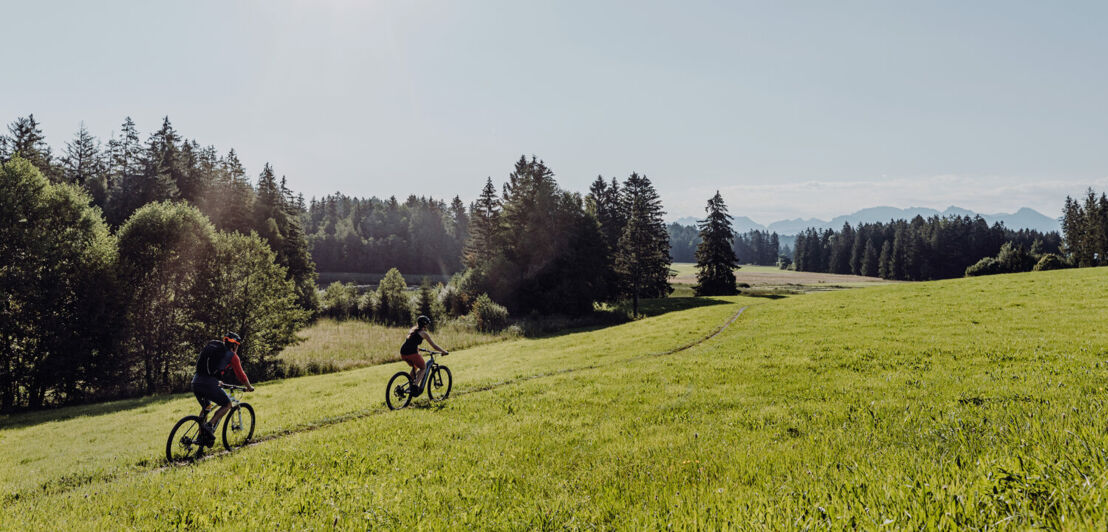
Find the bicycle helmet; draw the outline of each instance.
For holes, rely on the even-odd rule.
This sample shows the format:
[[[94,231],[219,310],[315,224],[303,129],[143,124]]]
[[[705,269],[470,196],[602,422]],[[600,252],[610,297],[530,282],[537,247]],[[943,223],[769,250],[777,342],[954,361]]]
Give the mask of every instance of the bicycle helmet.
[[[421,314],[417,319],[417,323],[419,327],[423,328],[429,326],[431,322],[430,318]]]
[[[236,345],[241,346],[242,342],[242,338],[236,333],[232,332],[228,332],[223,338],[225,345],[232,344]]]

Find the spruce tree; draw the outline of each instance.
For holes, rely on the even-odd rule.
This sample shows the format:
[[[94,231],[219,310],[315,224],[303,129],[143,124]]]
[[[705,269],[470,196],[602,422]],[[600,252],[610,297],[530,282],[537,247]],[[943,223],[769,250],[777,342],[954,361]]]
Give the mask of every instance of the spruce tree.
[[[9,161],[12,157],[17,156],[29,162],[37,168],[49,179],[54,182],[60,181],[61,177],[60,169],[55,166],[51,149],[45,141],[45,137],[33,115],[32,113],[26,117],[19,117],[8,126],[9,136],[5,137],[3,145],[3,150],[0,154],[0,162]]]
[[[732,226],[732,219],[718,190],[708,202],[706,208],[707,218],[698,222],[700,241],[696,251],[697,267],[697,284],[694,288],[697,296],[730,295],[737,293],[734,271],[738,264],[732,245],[735,236]]]
[[[105,175],[105,163],[101,153],[99,141],[89,133],[82,122],[74,139],[66,144],[65,154],[62,161],[64,181],[80,186],[90,193],[94,204],[104,207],[106,203],[107,193],[107,181]]]
[[[500,216],[500,201],[490,176],[478,198],[471,208],[469,235],[464,252],[464,263],[469,268],[475,269],[479,268],[491,258],[494,246],[499,234]]]
[[[108,144],[109,158],[109,170],[107,176],[108,193],[106,215],[107,220],[111,226],[117,227],[139,206],[134,199],[140,188],[143,169],[143,150],[138,132],[134,122],[130,117],[126,117],[118,136],[111,139]]]
[[[667,296],[672,290],[668,282],[671,260],[669,253],[668,233],[662,219],[664,214],[659,196],[647,177],[632,173],[624,183],[622,192],[627,221],[624,231],[619,240],[616,258],[616,270],[620,275],[622,293],[632,299],[634,315],[638,315],[638,301],[640,297],[653,298]]]

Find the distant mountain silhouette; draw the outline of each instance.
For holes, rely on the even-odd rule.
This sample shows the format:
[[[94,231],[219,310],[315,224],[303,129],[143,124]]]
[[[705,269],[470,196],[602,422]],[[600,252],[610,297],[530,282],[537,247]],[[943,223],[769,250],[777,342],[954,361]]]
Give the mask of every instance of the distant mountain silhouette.
[[[954,206],[949,207],[943,211],[929,208],[914,207],[905,209],[884,206],[863,209],[849,215],[838,216],[829,221],[817,219],[797,219],[775,221],[766,227],[744,216],[734,218],[734,227],[736,231],[742,233],[752,230],[758,230],[776,232],[780,235],[794,235],[808,228],[840,230],[845,222],[855,226],[861,223],[886,222],[899,219],[909,220],[918,215],[926,218],[937,215],[942,217],[955,216],[978,216],[975,212]],[[1033,209],[1025,207],[1013,213],[979,214],[989,224],[1000,222],[1010,229],[1032,229],[1044,232],[1060,231],[1060,221],[1044,215]],[[684,217],[675,221],[682,225],[695,225],[697,219],[693,217]]]

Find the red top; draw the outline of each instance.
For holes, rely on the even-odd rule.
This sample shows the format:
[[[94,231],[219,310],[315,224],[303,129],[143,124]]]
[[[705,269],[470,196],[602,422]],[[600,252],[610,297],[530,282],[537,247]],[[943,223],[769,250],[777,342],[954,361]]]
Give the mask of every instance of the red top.
[[[238,354],[233,354],[231,361],[230,366],[233,370],[235,375],[239,381],[245,385],[249,385],[249,380],[243,370],[241,366],[240,360]]]

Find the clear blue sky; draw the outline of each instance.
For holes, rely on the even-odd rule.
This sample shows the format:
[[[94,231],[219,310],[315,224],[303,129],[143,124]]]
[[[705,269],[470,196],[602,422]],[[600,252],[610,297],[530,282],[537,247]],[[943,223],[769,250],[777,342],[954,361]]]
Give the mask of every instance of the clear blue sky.
[[[308,197],[339,190],[351,195],[424,195],[475,197],[487,175],[501,183],[520,154],[536,154],[554,169],[563,188],[582,191],[597,174],[622,177],[636,170],[652,177],[672,218],[700,214],[707,198],[719,187],[733,212],[766,223],[784,217],[832,216],[875,205],[945,207],[950,204],[986,212],[1011,211],[1026,205],[1056,216],[1065,195],[1108,185],[1108,2],[616,2],[268,0],[161,2],[19,2],[3,6],[5,58],[0,81],[0,122],[34,112],[57,151],[82,122],[103,140],[130,114],[146,136],[167,114],[181,133],[224,151],[235,147],[254,176],[266,160]]]

